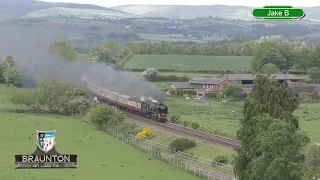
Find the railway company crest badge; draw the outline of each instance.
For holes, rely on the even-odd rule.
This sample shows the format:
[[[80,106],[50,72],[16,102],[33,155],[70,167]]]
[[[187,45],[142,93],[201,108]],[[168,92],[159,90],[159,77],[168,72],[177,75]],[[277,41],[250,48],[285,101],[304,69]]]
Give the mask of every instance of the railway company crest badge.
[[[36,140],[37,145],[41,151],[42,150],[45,154],[46,153],[50,151],[54,148],[55,144],[55,130],[51,131],[38,131],[37,129],[37,142]]]

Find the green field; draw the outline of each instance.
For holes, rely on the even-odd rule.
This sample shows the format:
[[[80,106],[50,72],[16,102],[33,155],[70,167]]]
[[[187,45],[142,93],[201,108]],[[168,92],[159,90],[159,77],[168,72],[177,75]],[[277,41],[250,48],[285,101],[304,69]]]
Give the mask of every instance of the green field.
[[[193,73],[177,72],[163,72],[159,71],[160,75],[166,76],[173,75],[180,77],[184,76],[191,77],[207,77],[214,78],[219,76],[222,74],[218,74],[204,73]],[[136,76],[140,77],[144,77],[142,75],[142,72],[133,72]]]
[[[132,69],[159,68],[158,69],[184,70],[203,70],[222,71],[231,70],[235,72],[244,71],[251,71],[250,64],[252,57],[250,56],[204,56],[182,55],[135,55],[129,59],[124,65],[125,68]]]
[[[214,133],[230,137],[235,138],[237,129],[239,128],[239,120],[242,116],[241,112],[243,103],[241,102],[228,102],[226,103],[210,101],[210,108],[209,105],[209,101],[197,100],[187,100],[179,98],[169,98],[165,103],[169,109],[169,117],[173,115],[180,115],[182,121],[197,122],[202,126],[204,130],[213,132]],[[300,108],[293,113],[298,116],[301,129],[304,130],[311,139],[312,142],[317,142],[320,138],[320,131],[318,127],[320,126],[320,119],[318,118],[320,115],[320,103],[303,103],[298,107]]]
[[[205,37],[201,39],[196,38],[189,35],[190,36],[185,37],[181,34],[145,34],[141,33],[137,35],[144,39],[153,42],[167,41],[170,42],[188,41],[190,41],[200,43],[205,43],[211,41],[220,41],[225,39],[229,39],[231,38],[225,37],[221,37],[215,36],[209,37]]]
[[[89,19],[93,19],[97,17],[102,18],[119,18],[117,19],[124,18],[128,18],[141,17],[139,16],[119,11],[107,11],[103,10],[83,9],[70,8],[58,7],[54,7],[52,8],[42,9],[28,13],[22,18],[36,18],[53,17],[66,16],[76,18]]]
[[[92,126],[87,123],[71,117],[48,115],[42,115],[19,113],[14,112],[15,108],[5,102],[6,94],[10,89],[5,88],[1,85],[0,97],[1,101],[0,106],[0,160],[1,158],[0,173],[0,180],[14,180],[18,179],[29,180],[45,179],[52,180],[63,180],[61,179],[76,180],[82,179],[84,180],[121,179],[126,180],[151,179],[158,180],[182,178],[188,180],[194,180],[199,178],[163,162],[155,159],[148,160],[148,155],[113,137],[105,133],[98,131]],[[69,153],[78,155],[78,169],[66,169],[54,170],[50,169],[34,170],[14,170],[14,155],[32,153],[36,147],[36,137],[35,130],[56,130],[57,150],[61,153]]]
[[[189,153],[191,153],[195,156],[207,159],[212,160],[219,155],[223,155],[227,157],[228,157],[228,163],[229,165],[232,161],[233,154],[236,153],[231,149],[227,149],[223,147],[209,144],[205,142],[201,142],[200,140],[196,140],[196,147],[195,147],[186,151]],[[149,140],[159,143],[169,146],[169,145],[177,136],[177,135],[166,131],[161,130],[163,129],[152,128],[151,126],[152,132],[155,136],[152,136]],[[141,128],[146,126],[140,126]]]

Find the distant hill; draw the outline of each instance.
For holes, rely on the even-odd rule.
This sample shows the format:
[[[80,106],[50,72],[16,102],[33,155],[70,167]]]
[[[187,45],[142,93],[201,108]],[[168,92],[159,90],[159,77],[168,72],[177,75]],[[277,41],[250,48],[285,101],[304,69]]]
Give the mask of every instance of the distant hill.
[[[89,9],[98,10],[118,12],[120,13],[119,11],[109,8],[107,8],[99,6],[86,4],[65,3],[55,3],[45,2],[34,0],[0,0],[0,14],[2,14],[15,17],[20,17],[25,15],[31,12],[36,11],[42,9],[46,9],[56,7],[72,8],[79,9]]]
[[[198,6],[178,5],[126,5],[122,6],[118,6],[111,8],[113,9],[122,11],[138,15],[147,16],[154,16],[172,18],[188,18],[207,17],[211,16],[214,17],[218,16],[223,18],[236,19],[249,20],[253,19],[252,15],[252,11],[255,7],[238,6],[216,5],[202,5]],[[303,8],[306,13],[306,18],[320,20],[320,7],[312,7],[308,8]]]
[[[99,18],[110,19],[134,18],[138,18],[139,16],[124,12],[118,11],[101,10],[85,9],[68,8],[60,7],[52,7],[54,8],[42,9],[26,14],[23,18],[34,18],[55,17],[60,17],[60,16],[76,18],[89,19]]]

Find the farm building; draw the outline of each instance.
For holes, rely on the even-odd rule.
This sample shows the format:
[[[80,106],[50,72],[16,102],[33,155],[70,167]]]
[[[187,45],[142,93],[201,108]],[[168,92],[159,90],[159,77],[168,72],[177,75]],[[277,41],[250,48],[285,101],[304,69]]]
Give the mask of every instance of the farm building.
[[[218,78],[228,78],[228,79],[236,84],[240,85],[247,84],[253,84],[256,77],[255,75],[251,74],[226,74],[222,75]],[[270,77],[280,81],[281,82],[285,81],[290,82],[297,82],[301,81],[301,78],[299,78],[293,74],[271,74]]]
[[[223,84],[228,83],[226,84],[231,84],[235,85],[236,84],[231,81],[227,79],[229,78],[190,78],[188,82],[177,82],[171,85],[169,89],[183,89],[188,90],[186,89],[193,90],[197,90],[197,96],[199,97],[203,97],[206,92],[221,92],[223,88]]]
[[[305,85],[307,86],[291,86],[291,87],[289,86],[292,90],[293,95],[298,96],[300,96],[298,95],[302,92],[313,94],[319,94],[320,97],[320,86],[309,86]]]
[[[218,93],[222,91],[223,85],[225,83],[237,85],[240,85],[243,89],[246,94],[252,91],[253,85],[255,79],[255,75],[249,74],[225,74],[215,78],[190,78],[188,82],[177,82],[171,85],[169,89],[174,89],[197,90],[197,97],[203,97],[206,92],[216,92]],[[291,88],[294,95],[298,96],[301,92],[312,93],[320,93],[320,86],[309,86],[305,83],[299,82],[302,80],[296,76],[292,74],[273,74],[269,76],[281,82],[287,81],[289,88]]]

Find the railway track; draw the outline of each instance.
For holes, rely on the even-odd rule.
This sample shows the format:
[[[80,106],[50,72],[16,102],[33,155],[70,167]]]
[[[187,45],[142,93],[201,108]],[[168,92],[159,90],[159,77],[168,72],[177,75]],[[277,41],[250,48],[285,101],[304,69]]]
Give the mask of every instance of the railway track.
[[[196,139],[203,140],[211,144],[215,144],[223,146],[229,148],[233,148],[238,147],[240,146],[240,142],[236,140],[229,138],[212,134],[189,128],[179,125],[171,123],[162,123],[151,120],[131,113],[125,112],[126,115],[138,121],[144,122],[144,123],[159,127],[178,134],[191,137]]]

